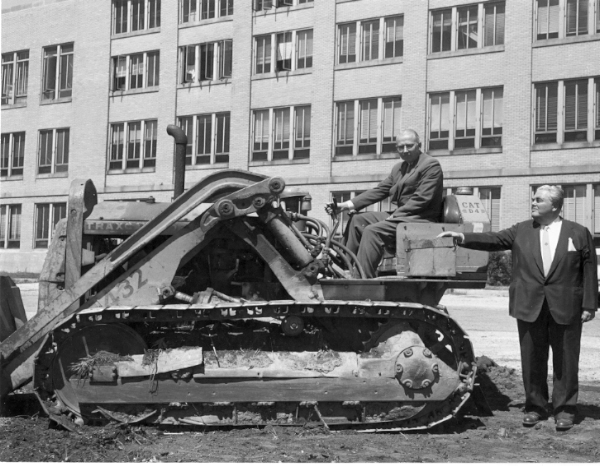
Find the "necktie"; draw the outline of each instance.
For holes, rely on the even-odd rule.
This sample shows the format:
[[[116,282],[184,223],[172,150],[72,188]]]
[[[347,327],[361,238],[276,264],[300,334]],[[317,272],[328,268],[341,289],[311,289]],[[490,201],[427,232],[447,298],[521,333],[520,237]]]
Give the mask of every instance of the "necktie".
[[[552,262],[551,258],[551,254],[549,234],[549,226],[542,226],[542,242],[541,247],[542,257],[543,261],[544,275],[547,276]]]

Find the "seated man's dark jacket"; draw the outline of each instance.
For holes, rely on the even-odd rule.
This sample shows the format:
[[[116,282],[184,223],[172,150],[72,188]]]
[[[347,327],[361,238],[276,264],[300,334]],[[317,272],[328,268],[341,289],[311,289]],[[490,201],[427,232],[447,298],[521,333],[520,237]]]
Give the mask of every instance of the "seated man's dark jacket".
[[[555,255],[547,277],[544,276],[540,244],[540,225],[532,220],[519,223],[499,232],[473,233],[464,233],[465,241],[460,245],[467,248],[491,251],[512,250],[512,276],[509,291],[509,311],[511,316],[526,322],[535,322],[546,298],[551,315],[558,324],[569,325],[580,319],[583,309],[595,310],[597,305],[597,260],[592,238],[587,228],[574,222],[563,220]],[[571,241],[573,250],[569,251],[569,237]]]
[[[389,196],[391,201],[398,206],[392,214],[393,219],[402,222],[421,222],[425,221],[436,222],[440,220],[442,212],[443,192],[443,173],[439,161],[425,153],[421,153],[412,172],[405,176],[408,168],[408,163],[403,161],[394,166],[389,176],[379,183],[377,187],[368,190],[352,199],[355,209],[358,210],[385,199]]]

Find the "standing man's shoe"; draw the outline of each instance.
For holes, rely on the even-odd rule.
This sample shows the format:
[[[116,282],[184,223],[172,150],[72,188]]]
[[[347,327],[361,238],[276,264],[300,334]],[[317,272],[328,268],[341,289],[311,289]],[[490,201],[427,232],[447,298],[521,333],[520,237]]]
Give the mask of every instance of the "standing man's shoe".
[[[556,428],[557,431],[565,431],[571,429],[574,425],[574,414],[569,413],[565,412],[561,412],[556,415],[555,414]]]
[[[534,426],[542,420],[542,416],[539,413],[531,411],[533,412],[529,412],[525,413],[523,420],[523,425],[527,427],[532,427]]]

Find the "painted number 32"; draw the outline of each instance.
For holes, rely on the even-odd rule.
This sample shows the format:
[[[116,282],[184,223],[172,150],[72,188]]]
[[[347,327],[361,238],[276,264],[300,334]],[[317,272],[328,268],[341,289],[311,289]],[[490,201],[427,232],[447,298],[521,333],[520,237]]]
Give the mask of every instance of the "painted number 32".
[[[143,278],[142,271],[137,269],[132,275],[124,281],[120,283],[117,289],[117,296],[114,295],[113,292],[109,292],[106,297],[107,304],[110,305],[118,303],[122,299],[126,299],[133,295],[135,291],[136,291],[145,286],[148,282],[148,280]]]

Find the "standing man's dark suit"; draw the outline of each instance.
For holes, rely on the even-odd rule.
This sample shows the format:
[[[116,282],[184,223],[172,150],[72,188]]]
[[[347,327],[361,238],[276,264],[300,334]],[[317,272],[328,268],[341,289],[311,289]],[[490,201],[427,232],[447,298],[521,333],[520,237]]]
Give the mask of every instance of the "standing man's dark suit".
[[[359,210],[389,197],[397,207],[393,212],[367,212],[354,215],[349,226],[347,246],[352,252],[357,253],[358,261],[363,267],[368,278],[375,277],[378,264],[382,256],[385,244],[395,244],[396,229],[399,222],[435,222],[441,219],[443,199],[443,172],[437,159],[421,152],[412,164],[405,161],[396,164],[389,175],[378,186],[355,197],[351,201],[355,209]]]
[[[569,429],[572,425],[578,396],[578,367],[582,326],[582,322],[593,318],[597,305],[597,260],[592,237],[589,231],[582,225],[563,219],[549,272],[545,275],[541,249],[540,232],[541,225],[535,220],[529,220],[515,225],[499,232],[465,233],[463,242],[459,244],[467,248],[491,251],[512,250],[512,278],[509,290],[509,314],[517,319],[521,350],[523,377],[526,396],[524,425],[533,425],[546,416],[546,406],[549,400],[547,379],[549,347],[552,347],[554,369],[552,401],[557,428]],[[555,222],[560,221],[557,209]]]

